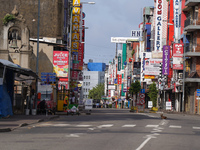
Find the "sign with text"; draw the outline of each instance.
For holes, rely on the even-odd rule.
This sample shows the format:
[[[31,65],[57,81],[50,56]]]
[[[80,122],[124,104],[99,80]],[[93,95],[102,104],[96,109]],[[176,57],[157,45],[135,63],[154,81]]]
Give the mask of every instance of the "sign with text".
[[[170,46],[165,45],[164,47],[163,45],[163,63],[162,74],[164,75],[168,75],[169,74],[169,70],[170,56]]]
[[[56,72],[57,77],[68,77],[68,66],[69,52],[67,51],[54,51],[53,54],[53,70],[55,74]]]

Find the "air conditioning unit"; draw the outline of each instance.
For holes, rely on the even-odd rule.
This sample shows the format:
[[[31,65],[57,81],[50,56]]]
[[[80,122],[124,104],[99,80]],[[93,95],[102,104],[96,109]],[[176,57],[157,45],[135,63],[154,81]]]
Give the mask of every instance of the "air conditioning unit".
[[[183,79],[183,73],[179,73],[178,76],[179,79]]]
[[[178,79],[178,82],[181,86],[183,83],[183,79]]]

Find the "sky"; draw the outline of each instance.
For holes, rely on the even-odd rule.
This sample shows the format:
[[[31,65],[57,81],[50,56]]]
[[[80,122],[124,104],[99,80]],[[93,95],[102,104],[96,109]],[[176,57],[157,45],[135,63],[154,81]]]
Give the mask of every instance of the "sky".
[[[139,24],[142,23],[142,11],[144,7],[154,6],[154,0],[90,0],[92,1],[86,0],[81,0],[81,2],[95,2],[95,4],[83,4],[83,11],[86,15],[84,19],[85,21],[85,27],[89,27],[85,31],[85,44],[84,63],[88,63],[89,59],[93,59],[93,62],[102,62],[107,64],[112,61],[115,56],[116,50],[116,44],[111,42],[111,37],[131,37],[131,30],[139,30]]]

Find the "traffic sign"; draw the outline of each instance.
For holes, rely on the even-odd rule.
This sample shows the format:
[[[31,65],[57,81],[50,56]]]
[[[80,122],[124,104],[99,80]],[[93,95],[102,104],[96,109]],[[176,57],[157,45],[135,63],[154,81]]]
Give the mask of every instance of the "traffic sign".
[[[145,96],[145,94],[141,93],[140,96],[140,97],[142,100]]]
[[[140,99],[139,103],[142,105],[146,102],[145,101],[144,99]]]
[[[197,93],[197,96],[200,96],[200,93]]]

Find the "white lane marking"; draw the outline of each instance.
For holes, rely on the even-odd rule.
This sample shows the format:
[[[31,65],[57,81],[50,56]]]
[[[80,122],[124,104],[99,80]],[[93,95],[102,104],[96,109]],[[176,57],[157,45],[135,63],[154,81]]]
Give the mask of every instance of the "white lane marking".
[[[160,125],[146,125],[146,127],[153,128],[155,128],[159,126]]]
[[[69,124],[55,124],[51,126],[59,127],[62,127],[69,126]]]
[[[42,124],[37,125],[39,126],[51,126],[53,124],[49,124],[46,123]]]
[[[72,137],[77,138],[81,136],[78,136],[84,133],[77,133],[73,134],[65,135],[65,137]]]
[[[87,128],[90,130],[95,130],[97,128],[93,127],[95,128]]]
[[[133,124],[128,124],[126,125],[121,126],[123,127],[135,127],[137,125]]]
[[[77,125],[77,127],[89,127],[93,125],[91,125]]]
[[[136,150],[141,150],[145,145],[151,138],[151,137],[147,138]]]
[[[112,124],[109,124],[105,125],[101,125],[97,127],[99,128],[103,128],[112,127],[114,125]]]
[[[169,128],[183,128],[180,126],[170,125]]]
[[[200,128],[200,127],[193,127],[193,129],[195,129],[199,130]]]

